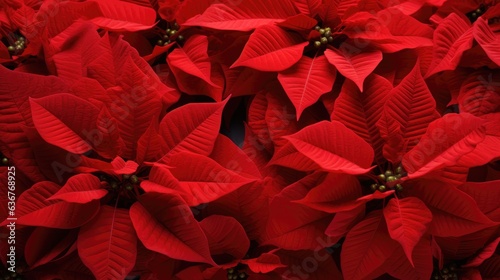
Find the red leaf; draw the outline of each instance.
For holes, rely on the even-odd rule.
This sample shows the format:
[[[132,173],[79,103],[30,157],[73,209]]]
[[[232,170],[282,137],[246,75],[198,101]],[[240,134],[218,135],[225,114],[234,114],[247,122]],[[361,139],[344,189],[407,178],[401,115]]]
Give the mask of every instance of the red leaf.
[[[343,248],[341,254],[341,262],[342,272],[345,279],[362,279],[370,275],[371,273],[384,264],[387,259],[392,255],[393,251],[397,248],[398,244],[390,238],[387,232],[387,228],[382,215],[381,211],[376,211],[369,214],[366,218],[351,229],[347,235],[343,244]]]
[[[458,65],[462,56],[463,52],[471,48],[473,41],[473,36],[471,26],[461,17],[454,13],[452,13],[444,19],[438,26],[435,31],[433,40],[434,42],[433,59],[427,73],[426,73],[425,77],[429,77],[437,73],[447,70],[454,70]]]
[[[318,21],[311,17],[310,17],[303,13],[294,16],[288,17],[285,21],[277,23],[277,25],[283,28],[292,30],[301,31],[306,31],[310,30],[317,25]]]
[[[483,120],[466,113],[462,114],[448,114],[430,124],[426,133],[415,147],[403,157],[403,165],[410,178],[416,178],[424,175],[431,171],[446,167],[455,165],[466,155],[474,151],[477,145],[484,141],[486,133]],[[473,161],[468,161],[460,165],[466,167],[471,167],[477,164]],[[478,166],[483,163],[477,163]]]
[[[75,203],[71,203],[63,201],[51,201],[46,200],[60,189],[56,184],[46,181],[35,184],[20,196],[17,205],[16,214],[18,218],[16,222],[20,225],[39,226],[54,228],[67,229],[76,228],[86,223],[94,217],[99,210],[99,201],[95,200],[85,204]],[[6,224],[7,220],[2,223]]]
[[[148,161],[152,162],[156,161],[162,157],[166,152],[166,145],[159,133],[158,123],[156,120],[152,120],[149,127],[139,139],[137,143],[137,151],[136,162],[141,165],[144,161]]]
[[[336,71],[329,64],[325,56],[322,55],[311,58],[304,56],[295,64],[290,68],[278,74],[278,78],[282,86],[295,107],[298,121],[304,109],[317,102],[320,97],[325,93],[331,91],[335,80]]]
[[[61,189],[48,199],[53,200],[59,199],[67,202],[71,202],[84,204],[89,202],[93,200],[99,199],[103,197],[108,193],[106,189],[101,189],[101,184],[98,178],[93,175],[89,174],[77,174],[79,175],[72,176]]]
[[[429,238],[424,236],[414,248],[411,258],[414,262],[412,264],[409,262],[404,252],[401,248],[397,248],[388,260],[384,266],[388,274],[398,279],[405,279],[426,280],[430,279],[433,271],[433,263],[431,242],[430,242]]]
[[[64,230],[41,227],[37,227],[30,236],[25,245],[25,258],[27,263],[31,269],[55,260],[62,255],[63,257],[76,248],[75,244],[77,236],[77,230],[70,231]]]
[[[312,202],[300,201],[300,203],[303,203],[312,208],[329,213],[336,213],[346,211],[350,211],[363,205],[370,201],[377,199],[383,199],[393,194],[394,192],[392,189],[383,193],[378,191],[374,192],[373,194],[369,194],[350,201],[345,201],[341,203],[319,202]]]
[[[226,30],[249,31],[264,25],[280,22],[287,18],[296,14],[294,7],[288,0],[278,2],[270,0],[247,0],[235,5],[230,3],[226,4],[212,4],[202,15],[193,17],[185,22],[182,26],[198,26],[221,30]]]
[[[256,29],[251,35],[240,56],[234,63],[231,68],[239,66],[245,66],[263,71],[282,71],[289,68],[301,59],[304,47],[309,44],[299,35],[291,32],[285,31],[278,26],[272,25],[266,25]]]
[[[194,35],[188,39],[183,47],[174,49],[167,57],[167,62],[171,67],[176,68],[186,73],[201,79],[210,85],[216,86],[211,80],[211,64],[207,53],[208,45],[208,40],[206,36],[198,35]],[[174,75],[176,76],[178,83],[186,82],[180,79],[174,70]]]
[[[421,179],[413,183],[410,182],[406,183],[404,191],[408,195],[414,196],[420,199],[431,211],[433,217],[429,227],[429,231],[432,235],[442,237],[449,237],[447,236],[457,237],[490,227],[497,225],[498,223],[492,221],[481,212],[473,198],[459,190],[454,186],[450,185],[434,180],[425,181]]]
[[[432,220],[432,214],[423,202],[416,198],[412,197],[406,197],[408,198],[399,199],[395,198],[390,200],[383,210],[384,217],[387,223],[389,233],[391,238],[399,242],[403,248],[407,258],[414,267],[414,261],[412,258],[412,254],[415,248],[426,231],[427,231],[428,225]]]
[[[491,279],[498,278],[498,275],[500,275],[500,255],[498,254],[494,254],[493,256],[486,260],[484,262],[479,268],[480,271],[482,276],[487,279]]]
[[[360,206],[348,211],[340,212],[336,213],[330,224],[326,230],[325,229],[325,234],[332,238],[334,243],[336,243],[350,231],[352,227],[354,227],[358,222],[364,218],[365,212],[365,205],[360,205]]]
[[[154,9],[147,7],[123,1],[111,0],[113,1],[105,0],[94,0],[98,3],[103,15],[102,17],[96,17],[91,19],[92,22],[104,29],[119,32],[131,32],[149,29],[154,26],[156,18],[156,13]]]
[[[203,219],[199,224],[207,237],[210,247],[210,251],[213,256],[228,254],[237,260],[242,259],[247,253],[250,246],[250,242],[243,228],[233,217],[213,215]]]
[[[349,174],[362,174],[368,172],[374,156],[372,148],[362,139],[339,122],[335,121],[331,122],[324,121],[311,125],[292,135],[285,137],[297,150],[304,159],[313,161],[317,166],[323,170],[333,172],[343,172]]]
[[[108,89],[108,93],[113,97],[113,102],[110,106],[110,110],[116,118],[117,122],[117,128],[120,132],[121,137],[125,143],[125,147],[120,155],[125,158],[131,159],[136,157],[136,152],[137,142],[145,131],[147,130],[152,119],[158,118],[162,109],[161,100],[161,95],[167,91],[166,86],[159,81],[157,74],[152,71],[143,59],[136,55],[131,54],[125,58],[116,58],[121,62],[115,62],[115,67],[119,69],[117,81],[118,85]],[[118,39],[112,38],[118,41],[113,43],[113,48],[122,48],[117,53],[125,53],[131,49],[129,45]]]
[[[480,17],[475,23],[473,29],[474,38],[484,50],[490,59],[498,65],[500,65],[500,37],[492,31],[488,24],[488,21]]]
[[[262,233],[265,229],[268,211],[268,200],[269,198],[267,185],[258,181],[258,182],[244,186],[231,193],[225,195],[210,203],[210,206],[204,209],[202,213],[209,215],[224,215],[231,216],[237,219],[245,229],[249,238],[252,240],[257,240],[260,242],[262,239]]]
[[[461,266],[464,267],[476,267],[480,265],[487,259],[491,257],[495,252],[500,242],[500,237],[498,237],[483,248],[475,257],[470,260],[464,265]]]
[[[317,182],[314,188],[309,191],[305,197],[294,202],[300,203],[317,210],[326,212],[333,213],[330,208],[334,205],[337,206],[354,201],[362,195],[362,190],[358,180],[355,176],[339,173],[328,173],[324,179]]]
[[[103,206],[99,214],[90,222],[81,228],[78,237],[77,245],[79,255],[82,261],[92,272],[97,279],[124,279],[134,267],[137,254],[137,238],[127,209],[114,208],[110,206]]]
[[[496,181],[480,182],[467,182],[457,188],[466,193],[472,197],[476,201],[477,205],[481,210],[484,213],[489,217],[489,214],[493,214],[499,210],[498,199],[497,199],[500,195],[500,188],[498,187],[500,180],[494,180]]]
[[[275,250],[266,253],[262,253],[259,257],[251,259],[246,260],[242,260],[241,263],[246,264],[250,270],[256,273],[268,273],[275,270],[279,268],[286,267],[286,265],[282,264],[278,255],[273,254]]]
[[[133,204],[130,210],[130,216],[138,237],[147,249],[160,253],[175,259],[193,262],[201,262],[215,265],[210,255],[209,245],[207,239],[200,226],[193,216],[191,210],[179,196],[154,193],[150,193],[141,196],[140,201]]]
[[[329,62],[336,67],[336,68],[341,74],[355,83],[362,93],[363,90],[363,84],[366,77],[373,72],[382,59],[382,52],[378,51],[367,51],[359,53],[354,53],[344,48],[339,50],[335,49],[328,49],[325,51],[325,55]]]
[[[131,174],[137,171],[138,165],[135,161],[128,160],[125,162],[121,157],[116,157],[111,163],[111,164],[113,168],[113,173],[120,175],[123,174]]]
[[[399,124],[403,138],[407,144],[407,150],[411,149],[420,138],[426,131],[427,125],[439,117],[439,115],[435,108],[436,104],[433,97],[421,75],[419,63],[416,63],[415,67],[403,80],[399,85],[394,88],[384,108],[389,117],[393,119]]]
[[[457,100],[458,102],[460,112],[466,112],[474,115],[479,116],[500,111],[500,84],[495,82],[498,78],[498,71],[493,72],[490,70],[480,70],[472,73],[462,82]]]
[[[25,174],[33,181],[43,181],[44,177],[39,170],[33,154],[33,150],[23,129],[23,126],[34,126],[31,117],[31,112],[28,101],[28,97],[41,97],[51,94],[68,91],[69,89],[63,80],[54,76],[46,76],[16,72],[0,66],[0,98],[0,110],[3,112],[0,115],[0,130],[1,146],[9,151],[9,156],[16,165],[16,169]],[[1,149],[5,153],[4,148]]]
[[[92,131],[95,132],[89,136],[93,136],[93,141],[95,148],[96,152],[103,157],[110,159],[115,157],[123,151],[125,144],[123,140],[120,136],[119,132],[116,128],[116,120],[110,113],[107,108],[103,106],[98,116],[96,125],[99,131]],[[89,90],[90,93],[95,94],[94,90]]]
[[[210,153],[210,158],[216,161],[220,165],[229,170],[233,171],[242,176],[249,178],[261,178],[262,176],[258,168],[255,164],[249,157],[249,156],[227,137],[221,134],[219,134],[215,142],[215,144],[211,154]]]
[[[76,154],[81,154],[87,152],[92,149],[92,143],[89,143],[88,134],[92,131],[96,129],[96,118],[99,113],[99,109],[87,101],[69,94],[57,94],[38,99],[30,98],[31,111],[34,124],[43,139],[49,143]],[[67,110],[64,108],[72,108],[72,110]]]
[[[334,108],[331,119],[342,122],[346,127],[350,129],[372,146],[375,151],[376,159],[381,159],[383,142],[376,124],[382,115],[383,107],[387,100],[392,87],[391,83],[384,78],[374,74],[367,77],[366,81],[365,92],[360,92],[353,82],[348,81],[344,82],[342,89],[339,96],[335,101]]]
[[[255,181],[258,178],[252,177],[245,177],[231,170],[225,168],[213,160],[205,156],[191,153],[183,152],[174,155],[170,157],[169,162],[171,168],[167,170],[163,168],[161,172],[165,172],[165,176],[170,177],[175,181],[176,189],[186,201],[188,205],[195,206],[203,203],[207,203],[217,199],[222,196],[234,191],[245,185]],[[150,175],[151,181],[155,182],[156,178]],[[169,183],[168,187],[172,188],[172,185]],[[184,168],[187,166],[191,167],[188,169]]]
[[[308,249],[313,250],[318,247],[318,239],[329,239],[323,234],[331,219],[330,215],[293,202],[304,197],[308,190],[314,186],[316,181],[321,178],[321,174],[314,173],[287,187],[278,195],[273,198],[269,206],[269,217],[266,228],[266,240],[263,244],[277,246],[284,249],[291,250],[299,250]],[[331,246],[332,244],[329,240],[324,242],[321,247]]]
[[[185,105],[170,112],[164,117],[160,124],[160,134],[165,141],[167,147],[168,153],[162,160],[166,160],[169,156],[182,151],[188,151],[204,155],[209,155],[212,150],[220,128],[222,112],[225,105],[229,99],[229,97],[226,101],[218,103],[196,103]]]
[[[266,92],[267,106],[264,118],[267,128],[275,150],[280,148],[288,142],[284,137],[297,132],[299,128],[298,122],[296,120],[296,115],[293,106],[284,92],[280,89],[278,90]]]
[[[322,1],[318,0],[292,0],[292,2],[295,6],[300,12],[301,14],[309,16],[314,17],[320,8]]]

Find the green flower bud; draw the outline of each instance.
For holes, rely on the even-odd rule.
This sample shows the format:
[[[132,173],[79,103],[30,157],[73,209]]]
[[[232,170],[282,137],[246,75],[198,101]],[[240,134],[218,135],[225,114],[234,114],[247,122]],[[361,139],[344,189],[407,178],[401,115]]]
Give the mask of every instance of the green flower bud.
[[[398,179],[394,176],[388,176],[387,178],[387,182],[390,182],[395,181]]]
[[[130,181],[135,184],[138,182],[138,177],[136,175],[132,175],[130,178]]]

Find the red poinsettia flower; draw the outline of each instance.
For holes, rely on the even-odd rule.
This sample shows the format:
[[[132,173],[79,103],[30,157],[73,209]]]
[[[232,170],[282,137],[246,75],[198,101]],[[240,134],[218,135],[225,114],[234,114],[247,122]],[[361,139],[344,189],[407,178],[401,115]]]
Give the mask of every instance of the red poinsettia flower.
[[[317,210],[313,211],[295,206],[294,212],[300,211],[303,215],[278,224],[290,226],[297,242],[300,230],[315,236],[323,232],[333,237],[332,244],[347,233],[341,258],[344,277],[351,279],[369,277],[386,272],[405,278],[401,273],[415,273],[429,277],[432,271],[432,255],[429,234],[439,237],[460,236],[498,226],[498,222],[486,217],[472,198],[456,188],[466,180],[467,168],[482,165],[498,158],[499,154],[492,149],[498,139],[498,114],[479,117],[467,114],[449,114],[440,118],[436,110],[434,101],[423,80],[417,65],[394,90],[384,78],[374,75],[368,78],[365,92],[361,93],[352,83],[345,83],[333,109],[332,122],[320,122],[286,137],[288,143],[275,152],[272,163],[304,171],[317,171],[285,189],[272,201],[270,211],[276,213],[273,203],[289,204],[294,201]],[[311,246],[315,244],[313,239],[303,239],[296,245],[278,234],[276,220],[272,219],[268,231],[275,237],[268,242],[280,246]],[[377,199],[382,199],[383,211],[370,212],[367,217],[350,229],[362,217],[365,207],[377,207]],[[370,173],[374,160],[382,172],[378,177],[374,175],[360,181],[353,176]],[[395,253],[406,255],[406,264],[403,260],[399,267],[392,264],[392,259],[405,260]],[[337,213],[330,225],[331,217],[327,213]]]
[[[234,7],[224,3],[212,5],[201,15],[188,20],[184,25],[191,26],[199,26],[221,30],[255,31],[251,34],[241,54],[231,67],[244,66],[263,71],[279,72],[278,79],[297,110],[297,119],[301,116],[303,110],[316,102],[322,94],[330,91],[334,83],[337,71],[354,82],[362,90],[364,80],[376,67],[382,59],[382,52],[395,52],[402,49],[429,46],[433,30],[394,8],[390,12],[377,7],[372,10],[355,1],[350,2],[320,1],[288,1],[277,3],[270,1],[248,1]],[[383,14],[390,16],[389,23],[384,22],[378,17]],[[413,29],[404,29],[403,25],[413,25]],[[373,15],[364,10],[379,14]]]
[[[237,147],[229,140],[218,134],[225,102],[189,104],[176,109],[162,116],[162,109],[176,100],[176,92],[162,84],[151,69],[126,42],[117,36],[106,34],[101,38],[92,24],[76,23],[52,39],[50,46],[50,63],[60,78],[44,77],[1,70],[11,77],[12,86],[5,98],[24,104],[19,110],[9,112],[11,127],[15,126],[16,117],[26,121],[26,128],[4,139],[7,144],[14,145],[21,140],[34,144],[31,151],[36,155],[32,160],[53,161],[41,171],[61,185],[34,177],[34,181],[42,181],[32,186],[19,197],[17,212],[19,226],[33,226],[50,228],[42,231],[37,229],[27,236],[25,251],[28,266],[33,269],[77,250],[82,261],[92,272],[96,278],[123,278],[131,272],[136,262],[138,239],[147,249],[178,260],[216,264],[211,257],[222,249],[209,249],[210,243],[217,244],[224,239],[211,231],[222,226],[242,227],[236,220],[206,218],[203,224],[196,220],[188,207],[211,201],[259,179],[258,171],[248,174],[239,166],[233,167],[234,171],[225,167],[232,160],[223,149],[230,147],[237,152]],[[40,96],[17,90],[15,86],[27,79],[34,79],[42,84]],[[68,44],[75,33],[91,45],[84,46]],[[148,188],[148,179],[166,182],[160,189]],[[24,155],[25,151],[11,147],[8,152]],[[42,244],[55,244],[55,251]],[[19,162],[14,154],[8,154],[9,158]],[[103,63],[112,63],[116,67],[111,69]],[[184,169],[187,159],[192,169]],[[122,248],[128,248],[125,256]],[[26,111],[28,118],[22,118]]]

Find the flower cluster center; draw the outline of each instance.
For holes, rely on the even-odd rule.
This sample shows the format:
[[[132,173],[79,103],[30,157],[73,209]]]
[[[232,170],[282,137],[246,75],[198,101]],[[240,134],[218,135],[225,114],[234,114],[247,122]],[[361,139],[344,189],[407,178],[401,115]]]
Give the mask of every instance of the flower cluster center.
[[[8,51],[12,54],[16,54],[22,52],[26,47],[27,42],[25,38],[22,36],[13,35],[14,38],[10,38],[8,39],[9,43],[9,46],[7,47]]]
[[[373,191],[377,190],[381,192],[384,192],[390,189],[398,191],[403,191],[403,187],[400,183],[396,182],[399,181],[403,176],[403,170],[401,166],[400,166],[394,170],[388,170],[383,173],[382,173],[377,176],[377,181],[379,181],[375,183],[370,186]]]
[[[238,279],[240,280],[244,280],[248,278],[248,276],[245,272],[241,271],[239,271],[235,268],[231,268],[227,270],[227,279],[230,280],[234,280]]]
[[[486,5],[482,4],[478,7],[478,8],[466,14],[467,18],[468,17],[471,22],[475,22],[477,19],[478,18],[484,14],[488,8]]]
[[[439,280],[458,280],[459,278],[458,276],[457,265],[453,263],[446,266],[445,266],[440,270],[435,270],[433,274],[432,279]]]
[[[162,39],[157,40],[157,45],[160,46],[165,46],[176,40],[179,42],[184,40],[183,36],[178,34],[180,27],[175,21],[174,23],[169,23],[167,28],[165,30],[165,34],[163,34]]]
[[[310,41],[315,48],[320,49],[324,48],[328,45],[333,45],[335,48],[335,45],[339,45],[343,40],[341,35],[341,31],[342,31],[344,27],[342,26],[333,28],[329,26],[321,27],[323,26],[318,25],[314,27],[314,30],[318,32],[319,34],[318,36],[312,36],[311,40]]]

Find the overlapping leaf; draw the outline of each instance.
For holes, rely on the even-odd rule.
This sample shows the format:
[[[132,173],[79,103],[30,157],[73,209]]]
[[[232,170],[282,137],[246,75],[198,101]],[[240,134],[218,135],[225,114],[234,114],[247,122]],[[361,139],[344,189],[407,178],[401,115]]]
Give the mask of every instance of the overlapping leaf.
[[[128,210],[116,208],[109,206],[103,206],[97,216],[90,222],[81,228],[78,237],[77,246],[79,255],[84,264],[89,268],[97,279],[122,279],[127,276],[133,268],[135,264],[137,253],[137,238],[129,215]]]
[[[421,75],[419,65],[417,62],[412,71],[405,77],[401,83],[392,90],[391,95],[384,108],[384,113],[397,122],[401,130],[402,136],[406,144],[406,148],[403,152],[410,149],[415,146],[416,142],[421,138],[426,131],[428,124],[440,117],[436,109],[436,103],[431,93]]]
[[[176,109],[166,115],[160,123],[160,134],[165,141],[168,153],[167,156],[183,151],[188,151],[205,155],[209,155],[212,149],[220,127],[221,121],[222,111],[227,100],[225,102],[205,104],[207,103],[189,104]]]
[[[339,73],[354,82],[361,91],[363,91],[363,85],[364,81],[369,74],[373,72],[382,59],[382,52],[378,51],[369,51],[357,53],[353,53],[350,49],[342,48],[340,50],[334,49],[328,49],[325,51],[325,55],[329,62],[336,67]]]
[[[142,196],[139,202],[137,202],[130,208],[130,216],[138,237],[145,247],[151,250],[165,255],[171,258],[194,262],[201,262],[215,265],[210,255],[208,240],[201,228],[199,224],[192,215],[191,211],[184,201],[177,196],[164,194],[150,193]],[[170,213],[166,216],[164,213]]]
[[[433,170],[455,165],[468,154],[474,151],[477,145],[484,141],[486,134],[486,130],[484,125],[484,121],[469,114],[449,114],[431,123],[427,129],[427,131],[418,144],[409,152],[403,157],[403,165],[409,173],[409,177],[419,177]],[[477,163],[473,161],[468,160],[461,166],[470,167],[481,164],[481,162]]]
[[[500,65],[500,51],[499,53],[500,45],[500,37],[494,33],[488,25],[487,19],[479,18],[475,23],[473,27],[473,34],[475,39],[484,50],[490,59],[498,65]]]
[[[59,199],[67,202],[82,203],[87,203],[93,200],[99,199],[103,197],[107,194],[107,190],[101,189],[101,185],[99,179],[93,175],[89,174],[78,174],[70,178],[62,188],[49,198],[51,200],[55,199]]]
[[[384,207],[383,212],[391,238],[399,242],[403,248],[407,258],[413,266],[414,262],[412,258],[413,251],[426,231],[428,226],[432,219],[432,212],[427,208],[423,202],[416,198],[408,197],[409,198],[397,199],[391,199],[388,204]]]
[[[454,70],[458,65],[464,51],[468,50],[472,47],[473,35],[471,27],[463,18],[453,12],[443,20],[438,26],[434,34],[434,40],[433,59],[426,75],[427,78],[435,74],[447,70]]]
[[[313,162],[322,170],[334,172],[343,172],[349,174],[360,174],[368,172],[374,156],[373,150],[370,145],[353,132],[337,121],[329,122],[323,121],[312,125],[311,125],[292,135],[285,137],[298,152],[296,156],[305,158],[304,160]]]
[[[308,43],[303,40],[301,36],[284,30],[278,26],[272,25],[265,25],[255,30],[250,37],[240,56],[231,67],[241,66],[245,66],[264,71],[282,71],[289,68],[301,59],[303,50]]]
[[[196,35],[192,37],[190,37],[182,48],[177,48],[170,53],[167,58],[167,61],[171,67],[176,68],[188,74],[199,78],[211,85],[216,86],[211,80],[211,64],[207,53],[208,45],[208,40],[206,36]],[[183,83],[187,80],[177,79],[179,83]],[[177,74],[175,78],[179,78]],[[177,73],[174,70],[174,75]]]
[[[195,206],[203,203],[207,203],[233,191],[244,185],[254,182],[257,178],[253,177],[245,177],[233,171],[222,166],[210,158],[200,155],[185,152],[181,152],[170,157],[169,163],[170,169],[163,172],[169,172],[176,182],[176,189],[180,192],[182,196],[190,206]],[[186,165],[191,167],[188,169],[185,168]]]
[[[316,56],[312,58],[304,56],[295,64],[290,68],[278,74],[278,78],[282,86],[296,109],[297,119],[299,119],[304,109],[315,103],[324,93],[328,92],[332,89],[335,79],[335,70],[328,62],[325,56]]]
[[[396,249],[398,245],[396,241],[392,240],[387,233],[387,228],[381,211],[375,211],[370,214],[362,221],[352,228],[347,235],[343,245],[343,249],[341,253],[341,265],[344,278],[349,279],[362,279],[367,277],[378,268],[383,265]]]
[[[432,213],[432,221],[429,225],[429,232],[435,236],[446,237],[450,236],[455,237],[462,236],[483,229],[499,224],[491,220],[484,214],[480,210],[473,198],[452,186],[443,182],[426,180],[421,179],[417,182],[411,183],[412,184],[405,188],[405,192],[409,195],[416,197],[423,201]]]
[[[59,186],[51,182],[45,181],[34,185],[20,196],[16,206],[17,224],[21,225],[40,226],[52,228],[67,229],[76,228],[86,223],[96,215],[100,208],[99,201],[95,200],[85,204],[76,203],[72,203],[64,201],[51,201],[47,199],[53,195],[59,190]],[[6,219],[2,224],[8,224]]]
[[[236,5],[232,2],[225,4],[214,4],[207,8],[202,15],[196,16],[188,20],[183,24],[186,26],[198,26],[221,30],[227,30],[248,31],[267,24],[271,24],[283,21],[288,17],[296,14],[294,7],[289,0],[277,2],[270,0],[247,0]]]
[[[334,108],[331,119],[342,122],[345,126],[353,131],[373,147],[377,159],[381,159],[383,142],[379,131],[376,126],[377,121],[380,119],[384,105],[388,98],[392,87],[389,81],[380,76],[373,74],[366,79],[365,92],[360,92],[353,82],[346,81],[343,86],[340,94],[335,101]]]

